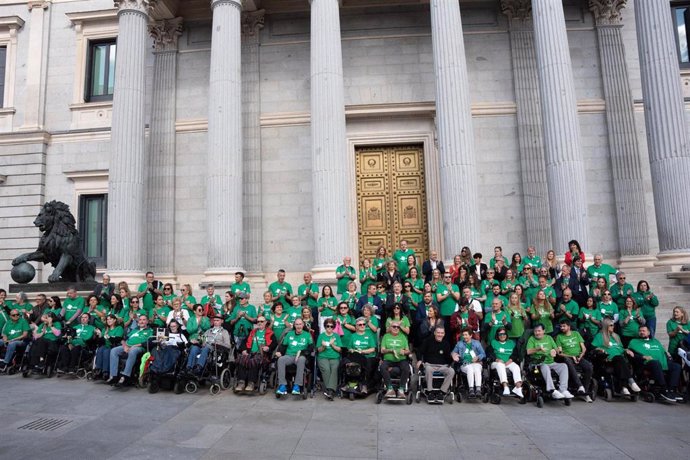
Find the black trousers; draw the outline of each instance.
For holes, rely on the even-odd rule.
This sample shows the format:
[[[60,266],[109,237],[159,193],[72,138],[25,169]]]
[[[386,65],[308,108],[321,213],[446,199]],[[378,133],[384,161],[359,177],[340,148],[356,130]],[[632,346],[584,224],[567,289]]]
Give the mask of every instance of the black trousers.
[[[400,389],[404,388],[410,376],[410,367],[407,361],[397,362],[390,362],[383,360],[379,368],[384,381],[385,386],[390,388],[391,384],[391,377],[390,372],[392,368],[398,368],[400,371]]]
[[[33,342],[30,352],[30,366],[45,366],[47,360],[55,358],[58,352],[58,346],[57,341],[51,341],[42,337]]]

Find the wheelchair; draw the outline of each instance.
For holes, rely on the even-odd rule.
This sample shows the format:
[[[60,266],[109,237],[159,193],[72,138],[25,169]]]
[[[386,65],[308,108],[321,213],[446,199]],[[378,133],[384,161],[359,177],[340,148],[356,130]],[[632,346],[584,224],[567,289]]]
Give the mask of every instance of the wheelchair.
[[[23,378],[27,378],[33,376],[52,378],[56,374],[57,362],[60,348],[63,342],[59,339],[53,342],[41,338],[27,346],[25,354],[28,358],[22,360],[21,372]],[[36,353],[39,353],[39,347],[45,347],[45,352],[44,356],[39,357],[39,364],[32,366],[31,363]],[[40,340],[44,340],[42,344],[39,343]]]
[[[500,380],[497,370],[491,368],[492,360],[487,363],[488,372],[489,372],[487,388],[488,400],[491,404],[499,405],[506,396],[503,395],[503,386]],[[511,392],[510,398],[518,400],[518,403],[523,405],[527,403],[527,396],[526,392],[527,388],[526,383],[527,379],[523,379],[523,397],[521,398],[517,395]],[[509,387],[515,387],[515,382],[511,372],[507,372],[507,378]]]
[[[350,352],[340,361],[338,384],[338,393],[340,398],[347,398],[353,402],[358,396],[365,398],[370,394],[363,391],[363,386],[372,387],[366,372],[366,357],[359,353]]]
[[[414,398],[416,403],[420,403],[422,398],[426,400],[427,404],[443,405],[445,401],[452,405],[456,397],[452,384],[447,393],[442,394],[440,389],[443,383],[445,377],[439,372],[434,372],[432,376],[432,392],[436,392],[441,393],[443,397],[441,399],[435,398],[433,396],[427,389],[426,375],[423,364],[417,372],[417,387]],[[455,376],[453,378],[455,381]]]
[[[546,389],[546,382],[542,374],[540,366],[544,361],[532,358],[527,358],[526,363],[527,369],[525,382],[523,380],[523,392],[526,396],[525,401],[534,402],[538,408],[542,408],[545,402],[551,400],[556,401]],[[559,387],[559,381],[558,374],[552,370],[551,375],[555,389]],[[563,398],[564,406],[570,406],[572,401],[571,398]]]
[[[482,365],[482,383],[479,394],[474,398],[469,398],[469,387],[466,374],[461,369],[461,364],[457,363],[452,363],[455,371],[454,384],[453,386],[455,395],[455,401],[461,403],[465,400],[469,401],[473,399],[480,400],[484,403],[489,403],[489,383],[487,377],[488,373],[485,361]]]
[[[7,365],[5,369],[2,373],[9,375],[14,375],[19,372],[21,372],[26,363],[28,359],[28,351],[30,344],[30,340],[24,340],[21,345],[17,346],[15,353],[13,357],[11,362]],[[3,360],[6,352],[6,347],[3,347],[3,351],[2,355]]]
[[[178,376],[174,388],[175,393],[179,394],[184,391],[190,394],[196,393],[200,386],[208,385],[210,394],[215,395],[231,387],[233,380],[232,370],[231,367],[234,362],[234,348],[230,349],[220,346],[214,345],[210,351],[205,365],[200,374],[196,375],[188,372],[181,372]]]
[[[397,366],[393,365],[390,369],[391,384],[396,393],[396,397],[385,398],[385,396],[387,389],[382,376],[381,377],[379,388],[376,395],[376,404],[379,404],[385,400],[389,402],[401,402],[403,401],[408,405],[412,404],[415,395],[417,391],[418,385],[417,374],[414,370],[412,365],[409,359],[398,362]],[[400,366],[405,366],[403,365],[409,366],[409,380],[406,384],[401,386],[401,373]]]
[[[156,394],[160,389],[173,390],[179,394],[183,392],[176,385],[179,373],[185,367],[187,358],[187,351],[184,346],[166,345],[158,344],[151,353],[144,366],[144,372],[139,376],[140,387],[147,387],[149,394]]]
[[[639,398],[639,393],[632,392],[628,395],[623,394],[616,383],[613,373],[613,366],[606,359],[606,354],[600,351],[594,350],[590,355],[594,370],[593,375],[593,381],[597,381],[597,394],[602,397],[605,401],[610,402],[615,399],[626,400],[633,402],[637,402]]]
[[[315,391],[315,384],[314,379],[316,378],[315,365],[315,359],[312,353],[306,359],[303,382],[295,382],[297,369],[296,364],[290,364],[286,366],[286,379],[288,392],[295,384],[300,385],[300,395],[294,395],[298,399],[306,400],[308,397],[313,398]],[[270,363],[270,379],[273,388],[279,388],[278,379],[277,358]],[[290,391],[287,395],[282,395],[276,392],[275,395],[276,399],[281,399],[290,396]]]
[[[253,389],[251,392],[246,390],[246,388],[242,391],[236,391],[235,387],[238,384],[240,371],[240,363],[243,359],[240,354],[236,361],[235,374],[231,385],[235,394],[250,394],[258,392],[259,395],[264,395],[267,391],[272,374],[271,367],[271,362],[262,355],[257,355],[261,359],[247,359],[243,366],[255,369],[256,375],[256,380],[252,379]]]
[[[62,376],[75,377],[81,380],[92,380],[95,366],[96,340],[92,339],[86,343],[86,345],[80,348],[77,364],[75,371],[64,373],[58,370],[57,375],[58,379]],[[62,357],[63,353],[71,352],[66,345],[60,347],[56,361],[59,363]]]

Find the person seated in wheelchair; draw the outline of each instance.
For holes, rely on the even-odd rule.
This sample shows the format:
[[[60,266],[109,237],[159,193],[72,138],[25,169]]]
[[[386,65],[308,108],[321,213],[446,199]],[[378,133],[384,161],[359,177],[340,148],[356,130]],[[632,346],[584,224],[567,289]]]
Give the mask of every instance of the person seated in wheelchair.
[[[639,393],[640,389],[634,379],[620,338],[614,331],[615,322],[609,318],[602,319],[602,326],[601,331],[593,338],[592,345],[600,354],[601,359],[597,361],[595,367],[598,367],[598,371],[602,373],[606,372],[605,367],[610,367],[613,375],[615,389],[620,388],[621,395],[630,396],[630,392]]]
[[[177,369],[179,369],[178,362],[182,359],[182,355],[187,346],[188,342],[187,336],[183,333],[181,324],[177,320],[172,320],[166,329],[160,328],[156,329],[155,341],[153,343],[157,346],[150,352],[153,360],[148,368],[151,377],[150,382],[149,391],[155,393],[160,381],[157,380],[159,376],[166,375],[174,376]]]
[[[261,314],[257,318],[257,327],[251,331],[246,341],[243,342],[241,352],[238,358],[236,370],[237,383],[234,390],[237,393],[244,391],[249,392],[253,392],[259,378],[260,371],[264,365],[270,361],[270,357],[278,344],[271,329],[266,327],[267,323],[266,317]]]
[[[348,377],[356,372],[351,372],[352,369],[359,370],[359,392],[364,395],[368,394],[368,386],[373,383],[373,377],[376,369],[377,341],[376,335],[370,328],[371,324],[377,318],[371,317],[369,321],[365,315],[356,319],[355,324],[356,331],[350,336],[349,343],[343,345],[348,349],[342,362],[344,369],[344,375]],[[347,384],[340,389],[346,391],[357,387]],[[362,310],[366,310],[366,305]]]
[[[552,399],[559,400],[565,398],[570,400],[574,396],[568,391],[569,375],[568,366],[564,363],[555,362],[555,358],[558,354],[558,347],[553,338],[545,333],[545,328],[543,324],[538,323],[534,326],[533,335],[527,340],[527,355],[531,357],[531,360],[539,369],[546,386],[546,390]],[[557,372],[560,388],[556,389],[552,378],[551,371]]]
[[[308,332],[304,330],[304,321],[299,317],[293,322],[293,329],[286,333],[275,354],[277,358],[278,384],[276,394],[281,395],[287,394],[287,387],[286,366],[296,364],[296,374],[292,390],[292,394],[297,395],[301,394],[301,387],[300,383],[304,383],[304,375],[307,358],[313,352],[314,344],[311,336]]]
[[[149,339],[153,336],[153,331],[148,325],[148,316],[145,314],[140,314],[137,319],[137,328],[128,333],[126,340],[122,340],[121,345],[112,348],[110,352],[109,363],[110,367],[109,372],[109,378],[106,383],[120,387],[130,382],[137,359],[146,351]],[[121,355],[127,355],[126,364],[118,381],[119,359]]]
[[[631,340],[626,351],[628,355],[635,359],[635,362],[639,364],[642,370],[648,372],[651,377],[659,388],[658,397],[668,402],[682,401],[682,398],[677,392],[680,380],[681,366],[672,360],[670,354],[664,349],[662,344],[655,338],[651,337],[649,326],[645,325],[639,326],[639,338]]]
[[[30,349],[30,354],[29,361],[31,369],[37,372],[42,372],[49,360],[48,357],[56,357],[59,349],[58,339],[62,333],[62,325],[57,319],[54,313],[43,313],[40,325],[32,325],[33,335],[33,342]]]
[[[568,374],[573,387],[577,387],[577,395],[585,398],[586,402],[593,402],[590,396],[587,392],[590,387],[593,371],[593,367],[591,362],[584,357],[588,351],[583,338],[578,331],[573,331],[570,320],[566,317],[562,317],[559,322],[560,332],[555,341],[558,347],[558,353],[559,359],[568,366]],[[578,367],[582,373],[582,379],[578,373]]]
[[[58,373],[67,373],[73,376],[80,364],[84,352],[92,345],[94,340],[101,333],[91,323],[91,315],[87,313],[82,313],[79,320],[79,324],[73,328],[66,342],[62,344],[60,351],[60,361],[58,364]]]
[[[26,348],[26,341],[29,337],[29,333],[31,329],[28,322],[18,309],[12,308],[9,313],[8,318],[1,330],[0,343],[0,347],[5,347],[5,354],[4,358],[0,363],[0,372],[5,372],[12,363],[17,350],[22,351]]]
[[[466,375],[468,386],[468,398],[473,399],[481,395],[482,379],[482,364],[487,357],[481,343],[473,338],[473,331],[468,327],[462,330],[461,339],[455,346],[451,354],[453,361],[460,366],[460,371]]]
[[[511,392],[509,385],[507,371],[511,372],[514,384],[512,391],[517,397],[523,398],[521,369],[517,361],[518,353],[518,348],[516,342],[508,337],[508,333],[506,327],[499,327],[496,332],[490,343],[490,351],[494,358],[490,366],[491,369],[496,371],[499,381],[503,388],[503,396],[509,396]]]
[[[401,333],[401,323],[397,321],[393,321],[390,325],[390,332],[385,334],[381,341],[381,347],[382,361],[379,367],[379,370],[383,378],[386,391],[384,397],[389,398],[402,397],[410,376],[410,368],[407,359],[410,352],[407,337]],[[392,368],[398,368],[400,372],[400,382],[397,389],[394,389],[390,372]]]
[[[199,346],[191,348],[188,357],[185,372],[189,375],[201,376],[206,365],[210,352],[214,349],[219,349],[230,351],[233,346],[229,333],[223,326],[223,316],[214,316],[212,319],[212,327],[206,331],[201,339]]]
[[[445,338],[445,329],[442,327],[436,327],[433,333],[433,337],[426,338],[417,351],[417,368],[424,372],[426,386],[425,391],[428,402],[436,402],[443,401],[445,397],[448,393],[452,384],[455,373],[454,369],[449,365],[452,363],[451,352],[452,351],[450,343]],[[443,376],[443,381],[439,390],[433,387],[433,377],[436,372]]]
[[[172,320],[164,330],[163,335],[158,335],[162,328],[156,328],[156,344],[160,347],[176,347],[180,349],[185,349],[189,342],[187,336],[183,333],[181,324],[177,320]]]

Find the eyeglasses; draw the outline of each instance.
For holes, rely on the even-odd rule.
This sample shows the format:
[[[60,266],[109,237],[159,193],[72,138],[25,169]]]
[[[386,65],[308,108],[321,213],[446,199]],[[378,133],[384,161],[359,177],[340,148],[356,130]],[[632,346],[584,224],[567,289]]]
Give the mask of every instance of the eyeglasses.
[[[363,323],[357,323],[356,326],[359,327],[361,326],[362,327],[366,325]]]
[[[325,328],[331,328],[331,329],[335,327],[335,326],[331,324],[327,324],[326,326],[325,324]]]
[[[10,317],[18,317],[21,315],[17,314],[10,314]]]
[[[395,326],[391,326],[391,329],[399,329],[400,327],[401,326],[397,326],[393,325]]]
[[[266,321],[264,320],[257,320],[257,323],[266,323]]]
[[[498,336],[506,336],[508,335],[504,332],[500,332],[502,333],[498,333]]]
[[[132,298],[131,303],[139,303],[139,300],[135,300],[133,299]]]
[[[171,288],[167,287],[165,287],[164,290],[173,290]]]
[[[605,296],[611,296],[611,293],[605,292],[607,293],[602,294]]]

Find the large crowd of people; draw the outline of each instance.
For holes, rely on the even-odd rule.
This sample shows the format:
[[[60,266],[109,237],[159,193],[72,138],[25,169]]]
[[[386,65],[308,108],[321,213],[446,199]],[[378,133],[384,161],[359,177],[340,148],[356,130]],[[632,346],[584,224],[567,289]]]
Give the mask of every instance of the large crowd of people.
[[[604,262],[599,253],[590,262],[577,241],[571,241],[561,263],[552,249],[541,258],[534,247],[506,258],[498,245],[489,261],[465,246],[447,267],[432,250],[428,260],[420,260],[404,239],[391,256],[385,247],[379,248],[373,260],[364,258],[358,271],[347,256],[336,270],[334,286],[316,284],[308,272],[296,289],[285,280],[285,270],[279,270],[275,280],[256,298],[240,271],[222,298],[211,283],[198,301],[188,283],[179,288],[157,280],[151,271],[134,290],[125,282],[114,283],[107,274],[85,299],[70,287],[63,298],[39,294],[32,305],[21,291],[9,300],[5,290],[0,288],[0,372],[73,374],[86,366],[93,380],[119,387],[131,384],[144,369],[142,359],[164,361],[164,354],[151,352],[169,347],[180,360],[173,373],[186,382],[203,377],[209,365],[218,365],[218,349],[232,363],[233,389],[237,394],[257,391],[265,369],[273,369],[276,395],[301,394],[317,381],[329,401],[346,389],[351,364],[362,370],[356,394],[365,396],[377,390],[384,398],[398,398],[410,392],[411,376],[420,374],[428,401],[439,401],[462,386],[468,399],[481,397],[486,391],[486,379],[495,375],[502,395],[525,398],[524,385],[528,368],[537,368],[543,377],[544,393],[554,400],[580,397],[590,403],[595,395],[589,391],[595,375],[610,375],[615,394],[629,396],[640,392],[639,379],[652,382],[655,398],[667,402],[684,401],[688,386],[681,373],[690,344],[690,328],[687,310],[677,305],[665,324],[670,343],[665,349],[656,338],[659,301],[648,282],[627,283],[625,273]]]

